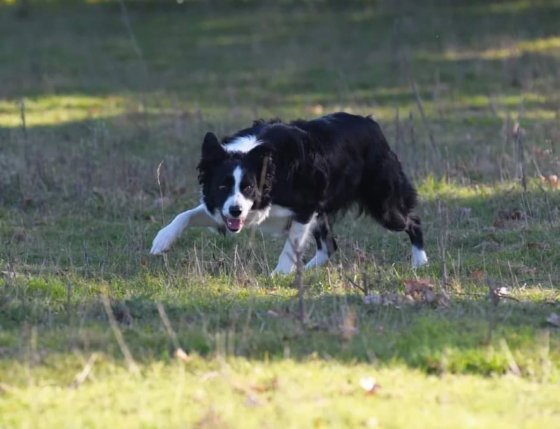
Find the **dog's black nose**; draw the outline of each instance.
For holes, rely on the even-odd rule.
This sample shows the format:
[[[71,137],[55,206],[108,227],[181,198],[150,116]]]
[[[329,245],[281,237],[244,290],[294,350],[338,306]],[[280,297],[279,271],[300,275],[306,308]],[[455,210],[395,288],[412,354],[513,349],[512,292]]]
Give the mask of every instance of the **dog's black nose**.
[[[229,209],[230,214],[234,217],[236,218],[240,216],[242,212],[240,206],[231,206]]]

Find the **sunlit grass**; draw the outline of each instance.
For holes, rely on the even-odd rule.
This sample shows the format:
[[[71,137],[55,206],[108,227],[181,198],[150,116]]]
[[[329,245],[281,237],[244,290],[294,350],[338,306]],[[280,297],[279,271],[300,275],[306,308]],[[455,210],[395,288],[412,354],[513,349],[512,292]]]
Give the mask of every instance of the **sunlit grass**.
[[[88,355],[64,360],[50,359],[51,368],[64,368],[66,372],[54,379],[47,373],[34,373],[26,387],[10,386],[10,380],[5,380],[0,405],[0,424],[4,427],[50,428],[55,427],[140,427],[284,428],[289,427],[375,428],[394,427],[435,428],[556,427],[560,424],[559,385],[512,377],[482,379],[476,376],[446,377],[430,376],[396,365],[392,368],[377,369],[365,364],[343,364],[310,359],[304,362],[296,362],[289,359],[277,362],[257,362],[231,358],[203,360],[194,355],[189,361],[165,365],[156,362],[142,367],[142,373],[138,378],[100,355],[94,363],[91,377],[77,388],[68,387],[83,368]],[[369,394],[361,384],[371,378],[378,387],[375,393]],[[24,375],[29,369],[14,363],[16,376]]]
[[[76,121],[81,121],[89,119],[106,119],[117,116],[127,111],[127,108],[131,103],[121,96],[92,96],[80,94],[53,96],[45,96],[23,99],[26,125],[29,127],[51,125],[58,125]],[[22,122],[21,102],[0,100],[0,127],[14,127],[21,126]]]
[[[553,4],[560,4],[555,0],[513,0],[509,1],[490,1],[486,2],[478,8],[484,13],[522,13],[532,8],[549,7]]]
[[[63,125],[68,123],[86,120],[104,119],[109,120],[128,113],[145,113],[153,117],[157,124],[159,117],[174,117],[184,111],[191,112],[201,108],[205,115],[213,117],[231,116],[231,105],[223,105],[193,103],[187,98],[172,103],[161,94],[148,95],[142,99],[148,103],[118,95],[96,96],[81,94],[55,96],[51,95],[23,99],[25,106],[25,118],[27,127]],[[371,115],[377,120],[390,123],[395,117],[395,106],[384,97],[402,96],[406,98],[399,103],[399,109],[402,113],[417,110],[417,104],[413,91],[402,87],[367,90],[357,90],[348,95],[348,99],[355,97],[365,100],[370,100],[376,104],[335,102],[336,97],[319,94],[292,94],[284,97],[284,104],[273,110],[263,108],[260,117],[279,117],[288,120],[299,117],[312,117],[339,111],[364,115]],[[428,118],[440,119],[442,114],[447,112],[456,119],[463,117],[467,118],[478,113],[467,110],[472,109],[486,108],[491,115],[495,114],[502,119],[524,106],[523,118],[534,120],[550,120],[558,118],[558,110],[554,108],[555,94],[548,95],[527,92],[516,95],[503,95],[493,98],[487,95],[444,94],[436,100],[426,96],[421,103]],[[10,128],[22,126],[21,101],[7,100],[0,100],[0,126]],[[256,109],[249,104],[238,104],[236,108],[237,114],[250,120],[254,115]]]
[[[479,184],[466,186],[460,184],[453,180],[449,181],[445,178],[438,179],[430,175],[417,184],[418,191],[424,201],[432,201],[439,197],[446,199],[450,198],[457,199],[466,199],[474,197],[489,197],[499,195],[505,192],[509,192],[513,189],[519,189],[519,183],[503,182],[492,184]]]
[[[556,57],[560,57],[560,37],[555,36],[551,37],[531,40],[516,41],[514,38],[507,42],[500,42],[504,46],[477,50],[447,48],[442,54],[424,52],[416,54],[417,59],[445,60],[447,61],[470,60],[478,59],[487,60],[500,60],[520,57],[525,54],[544,54]]]

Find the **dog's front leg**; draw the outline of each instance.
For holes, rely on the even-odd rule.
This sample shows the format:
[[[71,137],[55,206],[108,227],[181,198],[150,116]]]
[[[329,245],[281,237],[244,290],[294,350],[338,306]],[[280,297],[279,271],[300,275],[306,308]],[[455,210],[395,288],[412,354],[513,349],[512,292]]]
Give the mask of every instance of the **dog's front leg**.
[[[204,227],[216,227],[218,224],[215,219],[210,216],[206,210],[205,206],[202,204],[195,208],[179,214],[175,218],[171,223],[164,228],[160,230],[154,239],[150,253],[154,255],[158,255],[168,251],[176,240],[187,226]]]
[[[271,274],[272,277],[278,274],[289,274],[295,269],[297,253],[304,250],[315,220],[315,216],[314,215],[308,223],[300,223],[296,221],[293,221],[289,231],[288,238],[280,255],[277,266]]]

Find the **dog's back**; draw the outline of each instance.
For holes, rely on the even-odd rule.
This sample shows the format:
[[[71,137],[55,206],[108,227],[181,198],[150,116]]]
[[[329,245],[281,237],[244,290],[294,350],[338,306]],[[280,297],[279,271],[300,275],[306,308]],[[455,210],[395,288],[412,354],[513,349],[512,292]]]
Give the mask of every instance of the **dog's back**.
[[[247,135],[253,133],[265,144],[270,145],[275,163],[277,180],[282,181],[274,193],[279,204],[293,205],[298,194],[305,198],[306,204],[313,205],[320,204],[322,212],[333,213],[349,208],[354,203],[381,222],[387,205],[402,203],[404,211],[411,211],[416,203],[416,194],[403,172],[397,157],[391,150],[378,124],[371,118],[339,112],[309,121],[297,120],[285,125],[277,120],[269,122],[257,121],[253,127],[240,131],[237,135]]]

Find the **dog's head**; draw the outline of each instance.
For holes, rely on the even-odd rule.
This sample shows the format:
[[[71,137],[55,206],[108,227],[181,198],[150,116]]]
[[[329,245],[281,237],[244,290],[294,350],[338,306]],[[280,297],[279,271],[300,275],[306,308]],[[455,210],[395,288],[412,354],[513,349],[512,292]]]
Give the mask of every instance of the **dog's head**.
[[[273,182],[274,172],[270,147],[263,143],[246,153],[238,152],[228,152],[213,133],[207,133],[202,144],[202,155],[198,166],[199,174],[198,178],[202,188],[202,198],[207,208],[217,221],[222,221],[229,231],[236,233],[240,231],[243,227],[249,211],[263,208],[270,204],[270,193]]]

